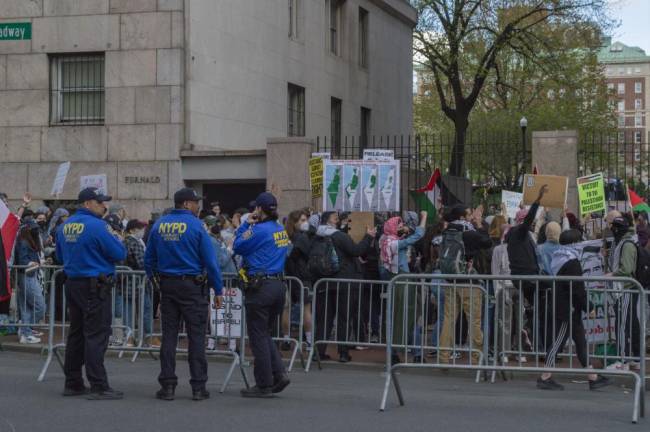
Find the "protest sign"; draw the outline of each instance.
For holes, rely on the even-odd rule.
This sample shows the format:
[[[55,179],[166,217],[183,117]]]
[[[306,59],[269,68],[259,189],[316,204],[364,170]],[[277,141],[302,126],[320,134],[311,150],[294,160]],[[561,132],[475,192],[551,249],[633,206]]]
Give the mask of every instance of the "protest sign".
[[[394,160],[394,150],[378,149],[363,149],[363,161],[390,161]]]
[[[323,180],[323,159],[319,157],[310,158],[309,165],[310,182],[312,194],[312,198],[318,198],[322,196]]]
[[[56,176],[52,186],[51,195],[58,196],[63,192],[64,185],[70,168],[70,162],[66,162],[60,164],[58,168]]]
[[[524,204],[529,205],[533,204],[537,198],[541,188],[545,185],[549,188],[541,201],[541,205],[548,208],[557,208],[562,209],[565,207],[568,188],[568,178],[564,176],[536,175],[526,174],[524,178],[523,195]]]
[[[348,233],[353,240],[357,243],[361,241],[366,234],[367,229],[374,226],[374,213],[370,212],[352,212],[349,217],[349,222],[350,230]]]
[[[501,200],[505,205],[508,218],[515,220],[520,205],[523,200],[523,194],[518,192],[503,190]]]
[[[580,214],[584,215],[597,212],[602,212],[606,210],[606,202],[605,195],[603,174],[601,173],[577,178],[577,185],[580,208]]]
[[[97,193],[107,195],[108,193],[107,178],[107,174],[99,174],[95,175],[81,176],[80,179],[80,190],[91,187],[97,188]]]

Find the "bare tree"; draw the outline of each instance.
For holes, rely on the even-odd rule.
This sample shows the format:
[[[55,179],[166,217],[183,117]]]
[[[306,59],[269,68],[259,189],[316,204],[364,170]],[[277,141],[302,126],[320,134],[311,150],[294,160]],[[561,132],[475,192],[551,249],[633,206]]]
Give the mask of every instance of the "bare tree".
[[[592,34],[592,40],[597,40],[601,30],[610,26],[611,22],[606,15],[606,0],[412,0],[419,14],[419,22],[414,35],[414,48],[416,60],[431,72],[442,111],[454,123],[455,139],[449,170],[450,175],[462,176],[463,172],[465,153],[464,145],[469,124],[469,117],[490,77],[506,92],[511,84],[500,73],[499,66],[506,55],[523,59],[543,71],[562,67],[561,59],[576,49],[574,38],[582,32]],[[566,28],[565,37],[558,39],[557,32],[541,31],[549,25]]]

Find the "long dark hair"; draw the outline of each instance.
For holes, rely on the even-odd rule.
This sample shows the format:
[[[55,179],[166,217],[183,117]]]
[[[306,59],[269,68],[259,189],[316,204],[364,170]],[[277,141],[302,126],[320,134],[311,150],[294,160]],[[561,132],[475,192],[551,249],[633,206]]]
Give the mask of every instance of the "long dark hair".
[[[296,231],[295,225],[300,219],[303,215],[308,216],[308,214],[303,210],[295,210],[290,213],[289,214],[285,225],[285,229],[290,239],[295,235]]]
[[[36,252],[41,252],[41,247],[40,238],[36,229],[34,233],[32,230],[27,224],[26,226],[22,227],[19,233],[19,239],[24,241],[28,244],[30,248]]]

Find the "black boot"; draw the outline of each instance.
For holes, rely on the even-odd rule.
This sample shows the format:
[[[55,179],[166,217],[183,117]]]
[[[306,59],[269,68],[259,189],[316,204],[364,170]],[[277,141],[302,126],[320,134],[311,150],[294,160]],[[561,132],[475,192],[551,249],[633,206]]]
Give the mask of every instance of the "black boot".
[[[108,388],[98,389],[91,389],[89,394],[87,398],[89,400],[116,400],[123,399],[123,392],[115,390],[109,387]]]
[[[158,390],[156,394],[156,398],[159,399],[169,401],[174,400],[175,394],[175,386],[171,385],[164,385],[166,386],[162,386],[160,390]]]
[[[70,396],[74,396],[87,395],[90,391],[91,390],[83,385],[79,386],[66,386],[63,391],[62,395],[67,397]]]
[[[193,389],[192,394],[193,392],[192,400],[197,401],[205,400],[210,398],[210,393],[203,387],[204,388],[197,389]]]
[[[274,383],[272,389],[272,393],[279,393],[283,391],[290,383],[290,379],[286,373],[282,373],[284,374],[279,375],[274,379]]]
[[[255,386],[248,389],[242,389],[240,392],[242,397],[251,398],[274,398],[272,387],[261,388],[257,386]]]

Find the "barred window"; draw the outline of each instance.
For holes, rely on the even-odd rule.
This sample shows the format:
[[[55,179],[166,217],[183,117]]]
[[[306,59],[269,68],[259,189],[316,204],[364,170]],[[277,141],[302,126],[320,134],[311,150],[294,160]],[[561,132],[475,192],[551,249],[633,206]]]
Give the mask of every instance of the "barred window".
[[[288,136],[305,136],[305,88],[289,83],[288,86]]]
[[[73,125],[94,124],[104,124],[105,97],[104,78],[104,53],[99,54],[79,55],[58,55],[50,57],[50,124],[54,125],[59,124]]]
[[[368,68],[368,35],[369,31],[368,22],[368,13],[364,8],[359,8],[359,30],[359,43],[358,41],[359,49],[359,65],[364,68]]]
[[[342,129],[341,125],[342,119],[342,100],[332,97],[331,100],[331,147],[333,152],[338,155],[340,153],[341,135]]]
[[[342,8],[343,0],[329,0],[329,48],[331,53],[338,56],[340,54],[339,50],[340,46],[339,37],[340,39],[340,25],[342,21]]]

